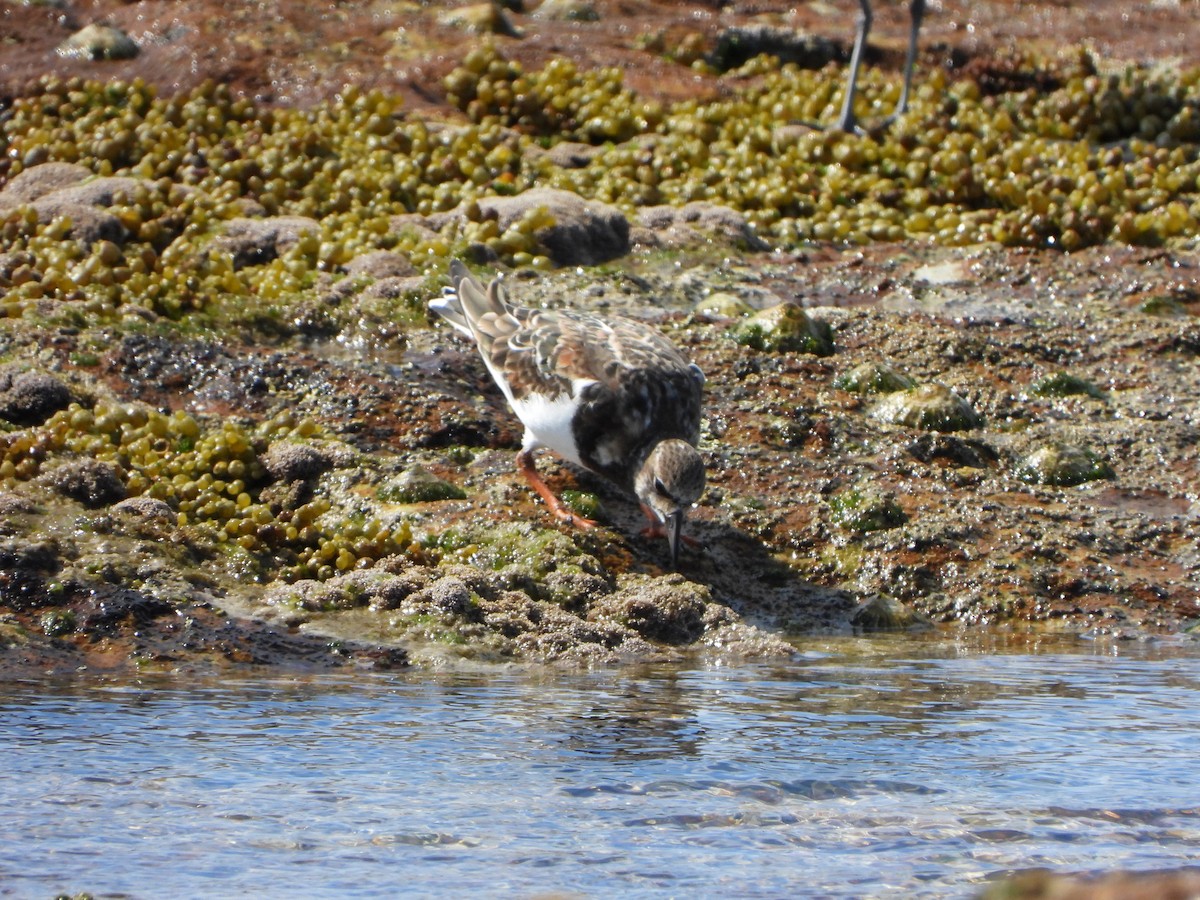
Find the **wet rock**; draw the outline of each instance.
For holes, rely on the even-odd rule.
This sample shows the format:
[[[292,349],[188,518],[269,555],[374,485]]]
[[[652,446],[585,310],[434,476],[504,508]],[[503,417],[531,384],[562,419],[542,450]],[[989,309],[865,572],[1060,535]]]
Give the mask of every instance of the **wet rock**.
[[[364,581],[364,576],[376,575],[378,580],[395,580],[396,576],[371,572],[353,572],[322,582],[311,579],[302,579],[293,583],[271,585],[263,595],[262,601],[266,606],[294,611],[280,616],[286,624],[293,625],[299,624],[308,618],[298,611],[315,612],[351,609],[369,605],[375,592]],[[397,603],[403,600],[401,596],[396,598]]]
[[[78,164],[59,162],[46,162],[26,169],[15,176],[0,190],[0,209],[30,202],[92,177],[92,171]]]
[[[26,372],[21,374],[0,373],[0,417],[15,424],[25,426],[42,424],[56,412],[66,408],[72,401],[70,390],[63,382],[51,375],[35,372]]]
[[[409,600],[411,604],[423,607],[447,615],[463,616],[470,610],[472,602],[471,593],[466,584],[459,579],[451,576],[439,579],[427,588],[413,595]]]
[[[843,530],[860,533],[889,529],[904,524],[909,519],[890,492],[881,491],[869,485],[862,485],[841,491],[829,501],[832,519]]]
[[[1049,397],[1060,397],[1076,395],[1084,395],[1099,399],[1104,399],[1105,393],[1091,382],[1085,379],[1063,372],[1058,372],[1039,379],[1030,386],[1030,393],[1036,396]]]
[[[30,499],[8,492],[0,492],[0,518],[33,513],[37,510],[37,506]]]
[[[105,240],[122,245],[128,238],[128,233],[121,221],[113,214],[93,206],[72,201],[61,196],[59,191],[33,201],[31,205],[37,215],[39,224],[47,224],[57,219],[66,219],[71,224],[64,235],[88,247]]]
[[[261,458],[261,462],[273,479],[278,482],[311,481],[319,477],[334,466],[335,462],[331,454],[322,449],[308,444],[281,441],[270,445]]]
[[[106,631],[127,620],[135,624],[143,624],[176,611],[169,602],[140,591],[113,585],[99,585],[88,592],[89,596],[82,610],[81,630],[92,632]]]
[[[534,18],[552,21],[585,22],[592,22],[599,21],[600,17],[598,10],[592,0],[544,0],[533,13]]]
[[[740,658],[768,659],[773,658],[781,659],[796,656],[796,648],[780,637],[761,630],[740,620],[727,607],[717,603],[709,603],[703,618],[705,632],[701,640],[705,647],[722,655]]]
[[[440,24],[460,29],[472,34],[496,34],[512,37],[521,37],[520,31],[516,28],[500,6],[492,1],[444,10],[437,18]]]
[[[888,364],[879,362],[864,362],[837,377],[833,383],[834,387],[854,393],[871,394],[883,394],[912,389],[915,385],[915,381]]]
[[[704,617],[710,597],[707,589],[676,574],[662,578],[635,576],[626,579],[621,589],[597,603],[590,613],[590,618],[606,618],[616,621],[650,641],[675,645],[688,644],[698,639],[705,631]]]
[[[140,52],[137,45],[124,31],[111,26],[93,23],[86,26],[56,46],[56,53],[61,57],[68,59],[83,59],[96,61],[132,59]]]
[[[398,299],[421,291],[426,283],[424,277],[419,275],[399,276],[381,278],[361,291],[360,296],[364,299]]]
[[[989,886],[978,895],[979,900],[1189,900],[1200,895],[1200,873],[1192,869],[1179,871],[1123,872],[1109,873],[1083,878],[1056,874],[1045,871],[1026,872],[1004,879]]]
[[[466,499],[466,493],[461,487],[438,477],[420,465],[412,465],[401,474],[385,482],[376,492],[379,499],[389,502],[406,504]]]
[[[140,181],[129,177],[111,177],[93,178],[90,170],[76,165],[61,163],[46,163],[27,169],[15,178],[0,194],[0,209],[27,202],[36,212],[39,223],[44,225],[62,217],[70,221],[66,235],[89,246],[104,239],[120,244],[128,238],[128,232],[118,218],[106,210],[123,194],[131,196]]]
[[[873,632],[931,628],[932,624],[929,619],[896,599],[879,595],[875,595],[861,604],[851,617],[851,626],[865,632]]]
[[[776,352],[802,352],[822,356],[830,355],[833,351],[832,331],[828,323],[810,318],[797,303],[786,301],[763,310],[733,326],[729,333],[737,343],[759,351]]]
[[[552,571],[540,583],[533,586],[535,592],[540,589],[546,596],[549,601],[564,609],[575,611],[583,611],[599,599],[611,592],[612,586],[608,579],[592,573],[573,571]]]
[[[142,182],[135,178],[120,176],[95,178],[57,190],[50,195],[64,203],[106,208],[131,199]]]
[[[831,62],[844,59],[845,49],[837,43],[815,35],[806,34],[787,27],[764,24],[751,24],[730,27],[718,34],[715,47],[708,60],[720,72],[736,68],[758,55],[776,56],[782,64],[795,63],[801,68],[818,69]]]
[[[561,141],[545,152],[545,158],[553,164],[561,168],[572,169],[585,168],[599,155],[603,152],[604,148],[572,141]]]
[[[1113,469],[1094,452],[1086,448],[1056,442],[1037,449],[1022,458],[1013,471],[1020,479],[1028,483],[1055,486],[1071,486],[1094,480],[1114,478]]]
[[[238,218],[230,220],[225,228],[225,233],[213,243],[215,247],[231,254],[235,270],[269,262],[295,245],[305,234],[320,235],[320,225],[316,220],[302,216],[276,216],[264,218]]]
[[[638,235],[638,243],[674,249],[716,242],[726,244],[737,249],[758,252],[770,249],[770,245],[760,238],[743,214],[728,207],[704,201],[693,201],[682,207],[674,207],[665,205],[646,207],[639,210],[636,221],[637,225],[653,233],[653,241],[646,240],[642,235]]]
[[[65,463],[52,471],[46,477],[51,486],[61,494],[92,508],[98,508],[125,498],[126,487],[117,470],[110,463],[89,459],[81,459]]]
[[[950,432],[975,428],[981,424],[981,418],[966,401],[945,386],[938,384],[927,384],[908,390],[888,394],[871,412],[872,416],[886,423],[943,432]]]
[[[921,462],[928,464],[937,461],[942,461],[956,466],[983,469],[997,462],[1000,456],[994,449],[983,441],[960,438],[952,435],[935,433],[922,435],[906,447],[906,451]]]
[[[162,523],[174,523],[176,519],[176,514],[169,505],[161,500],[143,495],[122,500],[113,506],[114,512],[126,514],[144,520]]]
[[[381,279],[410,277],[418,274],[411,262],[405,255],[391,251],[378,250],[358,255],[344,265],[347,275],[353,277],[369,277],[377,280]]]
[[[533,236],[556,266],[581,265],[596,265],[624,255],[629,251],[629,221],[617,208],[599,201],[587,201],[572,192],[548,188],[535,188],[515,196],[481,198],[477,204],[484,217],[496,217],[499,228],[504,231],[536,208],[544,207],[554,222],[535,231]]]
[[[77,626],[77,621],[74,612],[70,610],[50,610],[43,614],[38,621],[42,632],[48,637],[60,637],[75,631]]]
[[[727,292],[715,292],[699,300],[693,307],[693,312],[700,315],[733,319],[741,318],[752,314],[753,310],[751,306],[739,297]]]

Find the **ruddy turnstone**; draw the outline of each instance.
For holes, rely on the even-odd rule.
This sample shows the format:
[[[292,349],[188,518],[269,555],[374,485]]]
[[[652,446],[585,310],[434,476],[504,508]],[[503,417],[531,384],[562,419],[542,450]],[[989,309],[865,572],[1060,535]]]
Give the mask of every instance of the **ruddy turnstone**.
[[[703,376],[662,334],[642,323],[619,317],[602,318],[584,313],[524,308],[510,304],[506,287],[496,278],[485,289],[457,259],[450,267],[451,286],[429,305],[457,329],[474,340],[485,364],[526,430],[516,467],[559,519],[587,529],[597,524],[570,511],[538,474],[532,453],[547,447],[571,462],[603,476],[637,496],[651,524],[646,533],[668,538],[672,565],[677,565],[683,518],[704,490],[705,468],[697,449]]]

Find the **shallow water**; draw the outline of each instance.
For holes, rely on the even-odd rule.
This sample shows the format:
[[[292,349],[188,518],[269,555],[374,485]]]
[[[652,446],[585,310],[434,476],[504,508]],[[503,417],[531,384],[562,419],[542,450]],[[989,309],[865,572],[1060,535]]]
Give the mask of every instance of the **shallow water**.
[[[1108,645],[1046,637],[1002,646],[937,636],[926,639],[822,640],[802,644],[803,658],[785,665],[624,669],[587,673],[493,671],[450,675],[375,675],[224,681],[179,678],[0,685],[0,739],[5,813],[0,819],[0,895],[46,897],[60,891],[137,896],[516,896],[553,892],[581,896],[967,896],[998,875],[1035,866],[1064,871],[1166,868],[1186,864],[1200,855],[1200,795],[1196,743],[1200,730],[1200,644]]]

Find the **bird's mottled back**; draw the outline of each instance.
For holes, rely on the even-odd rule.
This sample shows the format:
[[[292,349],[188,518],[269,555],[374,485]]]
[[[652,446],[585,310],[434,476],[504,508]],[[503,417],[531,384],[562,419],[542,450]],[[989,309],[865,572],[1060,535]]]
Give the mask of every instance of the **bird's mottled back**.
[[[562,517],[570,518],[533,470],[529,454],[539,446],[547,447],[637,494],[650,515],[673,523],[672,555],[678,551],[678,527],[684,509],[694,502],[703,488],[703,464],[694,449],[699,440],[703,375],[665,336],[646,324],[620,317],[600,317],[581,312],[531,309],[510,304],[503,283],[494,279],[486,289],[457,260],[451,267],[452,288],[430,306],[475,341],[487,367],[526,426],[524,447],[518,461],[527,477]]]

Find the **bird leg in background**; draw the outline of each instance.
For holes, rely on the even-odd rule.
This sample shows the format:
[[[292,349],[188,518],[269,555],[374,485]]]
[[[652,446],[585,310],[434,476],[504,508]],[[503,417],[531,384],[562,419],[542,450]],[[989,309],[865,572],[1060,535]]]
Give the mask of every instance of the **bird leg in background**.
[[[542,479],[535,466],[532,452],[523,450],[517,454],[517,468],[529,484],[543,499],[554,516],[568,524],[587,530],[597,526],[596,522],[581,516],[570,510]]]
[[[907,111],[911,87],[913,70],[915,66],[918,38],[927,0],[911,0],[910,9],[911,20],[908,51],[906,61],[904,82],[901,97],[896,111],[892,118],[901,115]]]
[[[859,0],[861,10],[855,42],[852,53],[843,105],[837,127],[846,132],[859,130],[853,107],[857,89],[857,81],[862,61],[862,57],[873,20],[873,15],[870,0]],[[915,66],[918,38],[926,6],[926,0],[910,0],[910,24],[909,43],[904,73],[904,81],[901,98],[894,113],[881,124],[887,125],[906,112],[910,95],[913,70]]]
[[[870,0],[860,0],[861,10],[855,42],[852,53],[842,110],[838,122],[838,128],[847,132],[856,130],[857,125],[853,110],[858,75],[862,60],[862,56],[870,30],[873,17]]]

